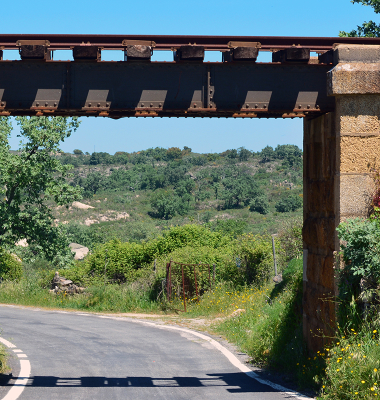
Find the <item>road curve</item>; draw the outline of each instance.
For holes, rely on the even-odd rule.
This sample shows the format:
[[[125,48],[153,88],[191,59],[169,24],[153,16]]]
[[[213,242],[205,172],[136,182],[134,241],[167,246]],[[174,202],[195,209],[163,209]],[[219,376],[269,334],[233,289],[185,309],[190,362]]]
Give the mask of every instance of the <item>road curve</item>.
[[[153,324],[138,323],[122,318],[103,318],[98,315],[27,308],[0,306],[0,322],[1,336],[21,349],[29,359],[31,366],[31,376],[19,400],[88,399],[121,399],[146,400],[150,398],[163,399],[198,399],[277,400],[293,398],[301,398],[286,392],[282,392],[259,382],[243,373],[235,366],[214,346],[209,342],[182,330],[163,329]],[[4,386],[0,392],[0,399],[10,389]]]

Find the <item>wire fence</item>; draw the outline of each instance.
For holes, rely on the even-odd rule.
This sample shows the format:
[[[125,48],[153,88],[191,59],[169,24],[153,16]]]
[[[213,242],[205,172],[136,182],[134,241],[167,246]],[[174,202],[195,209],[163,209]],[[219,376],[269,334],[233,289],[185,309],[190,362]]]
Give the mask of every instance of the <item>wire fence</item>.
[[[166,265],[166,293],[167,301],[169,302],[173,301],[173,298],[183,299],[184,312],[187,312],[186,299],[195,298],[199,301],[199,297],[207,290],[209,290],[215,287],[215,275],[216,265],[202,264],[188,264],[171,261]]]

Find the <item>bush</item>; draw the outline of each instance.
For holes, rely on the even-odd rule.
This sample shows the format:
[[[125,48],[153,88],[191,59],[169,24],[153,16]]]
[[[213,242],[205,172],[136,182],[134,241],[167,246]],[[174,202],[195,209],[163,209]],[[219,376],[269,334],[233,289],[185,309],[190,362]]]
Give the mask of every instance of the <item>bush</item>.
[[[235,254],[237,254],[246,272],[246,279],[248,283],[252,283],[258,286],[260,286],[267,281],[273,269],[273,262],[271,237],[267,235],[258,235],[246,234],[237,239],[235,249]]]
[[[289,196],[282,199],[281,199],[276,203],[275,208],[277,212],[285,213],[286,212],[295,211],[301,207],[303,203],[302,198],[298,195],[289,195]]]
[[[15,256],[0,248],[0,278],[6,280],[10,280],[17,281],[21,279],[23,274],[23,270],[21,262],[17,260]]]
[[[302,232],[303,222],[301,218],[297,218],[284,223],[279,232],[277,240],[279,244],[281,251],[281,257],[284,264],[287,264],[291,260],[295,258],[301,258],[303,253],[303,243]]]
[[[250,202],[250,211],[254,211],[259,213],[265,215],[269,213],[269,205],[268,201],[267,196],[263,195],[257,197]]]
[[[170,253],[177,249],[187,246],[198,247],[206,246],[212,248],[222,247],[230,242],[230,238],[217,232],[212,232],[204,227],[196,225],[187,225],[180,227],[174,227],[167,231],[161,237],[140,244],[127,242],[123,243],[117,240],[113,240],[101,245],[95,246],[92,254],[88,255],[79,269],[76,280],[79,280],[81,273],[104,279],[104,274],[109,281],[119,282],[132,281],[138,278],[142,272],[137,272],[141,269],[150,265],[154,259],[166,254]]]
[[[373,313],[374,321],[378,320],[377,316],[380,306],[380,295],[378,287],[380,280],[380,227],[377,221],[354,219],[349,219],[339,225],[337,229],[339,238],[344,242],[341,247],[344,264],[342,268],[337,269],[339,280],[339,297],[340,305],[339,310],[340,322],[345,328],[352,327],[358,328],[361,323],[364,316],[368,319],[371,313]]]

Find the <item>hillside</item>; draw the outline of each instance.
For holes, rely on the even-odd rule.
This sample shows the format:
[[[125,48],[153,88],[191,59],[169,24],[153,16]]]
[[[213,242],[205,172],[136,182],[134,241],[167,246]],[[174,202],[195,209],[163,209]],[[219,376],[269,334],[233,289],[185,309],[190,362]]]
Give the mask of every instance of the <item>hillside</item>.
[[[194,222],[206,225],[212,229],[237,234],[246,232],[261,233],[275,233],[286,219],[302,216],[302,151],[295,145],[279,145],[274,149],[268,146],[259,152],[252,152],[244,148],[227,150],[222,153],[203,154],[193,153],[190,148],[153,148],[134,153],[118,152],[113,155],[104,152],[85,154],[75,149],[74,154],[64,153],[57,155],[63,163],[73,165],[72,184],[82,186],[84,197],[81,203],[90,207],[75,204],[70,208],[59,207],[55,209],[56,223],[64,223],[72,240],[91,247],[96,242],[103,242],[116,237],[123,241],[138,241],[155,237],[168,227]]]

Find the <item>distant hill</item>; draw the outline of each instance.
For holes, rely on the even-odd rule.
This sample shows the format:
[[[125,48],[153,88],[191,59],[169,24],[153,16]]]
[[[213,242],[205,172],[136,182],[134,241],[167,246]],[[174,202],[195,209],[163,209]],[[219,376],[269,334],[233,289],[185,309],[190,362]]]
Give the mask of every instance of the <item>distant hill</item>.
[[[73,241],[86,245],[114,238],[137,241],[155,236],[168,226],[179,225],[193,221],[208,225],[211,229],[227,231],[234,235],[244,232],[276,232],[283,221],[300,216],[302,212],[302,150],[294,145],[279,145],[274,149],[268,146],[259,152],[252,152],[244,148],[230,149],[220,153],[197,154],[189,148],[152,148],[132,153],[118,152],[113,155],[103,152],[85,154],[76,148],[74,154],[64,153],[57,155],[64,164],[72,164],[74,168],[71,183],[83,187],[84,198],[83,202],[94,207],[89,209],[61,208],[56,209],[57,222],[66,223],[69,234],[73,235]],[[82,243],[79,236],[83,235]]]

